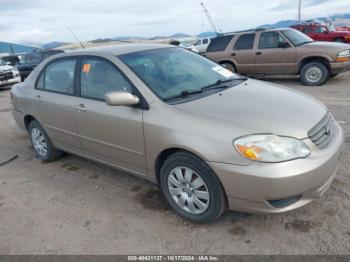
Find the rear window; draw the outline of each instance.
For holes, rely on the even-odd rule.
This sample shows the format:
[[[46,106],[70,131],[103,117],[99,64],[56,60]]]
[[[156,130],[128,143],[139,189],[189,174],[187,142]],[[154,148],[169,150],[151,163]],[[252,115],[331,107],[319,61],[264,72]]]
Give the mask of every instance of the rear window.
[[[242,50],[253,49],[255,37],[255,34],[244,34],[243,36],[242,34],[236,42],[233,49],[236,50]]]
[[[234,35],[228,35],[226,36],[222,36],[214,38],[209,45],[207,49],[207,52],[213,52],[224,51],[230,42],[233,36]]]

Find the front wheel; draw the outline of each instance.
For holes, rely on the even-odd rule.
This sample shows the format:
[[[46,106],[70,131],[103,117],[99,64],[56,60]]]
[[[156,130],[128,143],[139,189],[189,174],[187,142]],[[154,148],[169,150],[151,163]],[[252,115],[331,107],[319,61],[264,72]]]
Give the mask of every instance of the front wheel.
[[[323,84],[327,81],[330,76],[330,73],[328,69],[324,63],[316,61],[315,61],[305,64],[302,68],[300,74],[301,81],[304,85],[311,86],[318,86]]]
[[[34,120],[30,122],[28,131],[29,131],[30,140],[38,158],[45,162],[49,162],[57,159],[61,156],[62,152],[56,149],[55,148],[52,143],[50,139],[43,128],[42,127],[37,121]]]
[[[230,63],[222,62],[224,63],[220,63],[220,65],[231,71],[231,72],[236,73],[236,70],[235,66]]]
[[[196,223],[211,223],[218,219],[221,216],[225,209],[226,204],[224,191],[219,180],[211,169],[207,165],[204,161],[195,156],[185,152],[177,152],[169,157],[165,162],[161,169],[160,186],[163,193],[168,202],[176,212],[185,218]]]

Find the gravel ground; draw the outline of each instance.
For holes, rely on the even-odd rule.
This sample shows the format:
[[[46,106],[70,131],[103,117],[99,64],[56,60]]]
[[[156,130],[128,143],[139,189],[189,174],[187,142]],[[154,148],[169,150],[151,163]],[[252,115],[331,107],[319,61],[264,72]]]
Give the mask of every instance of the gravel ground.
[[[19,130],[11,116],[9,91],[0,91],[0,163],[17,155],[16,159],[0,167],[0,254],[199,254],[350,254],[350,72],[330,80],[325,86],[312,88],[301,86],[298,80],[268,79],[268,81],[284,85],[309,93],[327,105],[333,112],[337,120],[342,124],[346,134],[347,140],[339,172],[330,189],[322,198],[301,209],[282,215],[252,215],[229,211],[213,225],[198,225],[185,221],[168,208],[157,187],[144,180],[72,155],[66,155],[58,161],[46,164],[36,159],[30,145],[27,134]]]

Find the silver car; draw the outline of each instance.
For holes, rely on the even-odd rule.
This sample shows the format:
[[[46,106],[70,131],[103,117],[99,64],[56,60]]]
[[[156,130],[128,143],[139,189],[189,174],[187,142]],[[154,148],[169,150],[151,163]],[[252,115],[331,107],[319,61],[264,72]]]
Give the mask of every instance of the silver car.
[[[19,126],[27,131],[38,158],[46,162],[58,159],[62,152],[68,152],[118,168],[158,183],[166,199],[174,210],[187,219],[200,223],[214,222],[227,208],[255,213],[281,213],[301,207],[319,197],[327,190],[335,176],[343,144],[343,131],[324,105],[312,98],[299,92],[272,84],[250,79],[237,75],[209,60],[182,48],[162,45],[146,45],[128,44],[111,47],[89,49],[53,56],[41,63],[23,83],[15,85],[12,89],[13,115]]]

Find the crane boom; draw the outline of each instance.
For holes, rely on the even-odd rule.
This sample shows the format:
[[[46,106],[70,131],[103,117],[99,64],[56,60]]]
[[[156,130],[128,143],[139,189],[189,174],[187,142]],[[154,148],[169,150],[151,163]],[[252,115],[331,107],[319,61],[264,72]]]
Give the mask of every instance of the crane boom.
[[[213,29],[214,32],[217,33],[218,33],[218,31],[214,23],[213,22],[209,13],[203,2],[200,2],[201,5],[205,13],[210,24]]]

